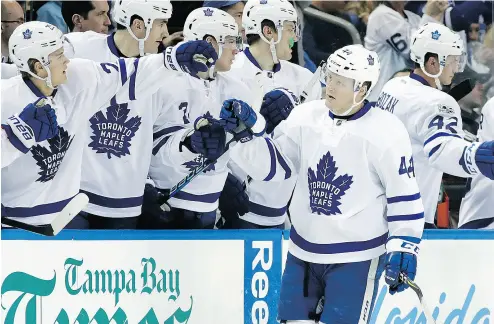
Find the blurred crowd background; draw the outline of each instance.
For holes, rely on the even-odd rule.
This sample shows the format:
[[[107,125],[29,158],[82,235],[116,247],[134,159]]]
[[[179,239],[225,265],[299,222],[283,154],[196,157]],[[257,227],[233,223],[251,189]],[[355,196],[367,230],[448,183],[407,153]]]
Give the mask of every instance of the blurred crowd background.
[[[298,41],[291,61],[314,71],[319,63],[337,49],[350,44],[365,44],[368,24],[374,10],[380,5],[386,5],[404,16],[414,14],[421,16],[425,14],[438,21],[443,22],[445,11],[449,10],[449,25],[462,35],[467,46],[467,65],[464,72],[457,75],[452,86],[469,78],[473,90],[459,102],[461,106],[464,129],[473,141],[476,135],[482,107],[487,100],[494,96],[494,30],[491,25],[494,9],[494,1],[450,1],[444,6],[445,1],[430,0],[428,1],[293,1],[299,13],[302,35]],[[91,30],[100,33],[111,33],[116,27],[111,18],[112,1],[2,1],[1,16],[2,36],[2,62],[8,62],[8,40],[14,29],[25,21],[37,20],[48,22],[55,25],[64,32],[80,32]],[[182,40],[181,30],[187,16],[192,10],[204,6],[213,6],[229,12],[240,25],[244,3],[240,1],[173,1],[173,15],[168,24],[169,36],[163,39],[163,47],[173,45]],[[438,221],[440,227],[456,227],[460,203],[467,186],[467,180],[445,175],[443,179],[443,190],[438,200]],[[408,73],[406,68],[394,73]],[[411,60],[409,67],[413,66]]]

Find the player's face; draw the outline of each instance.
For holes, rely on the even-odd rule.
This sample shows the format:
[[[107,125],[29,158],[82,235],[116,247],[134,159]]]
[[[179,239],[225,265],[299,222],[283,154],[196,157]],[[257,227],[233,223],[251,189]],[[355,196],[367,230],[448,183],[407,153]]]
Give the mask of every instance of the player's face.
[[[158,53],[158,48],[162,41],[168,34],[167,24],[168,20],[162,19],[155,19],[153,23],[148,39],[144,43],[145,53]],[[141,37],[137,36],[140,38],[145,38],[145,33]]]
[[[87,19],[84,19],[81,21],[82,29],[81,31],[88,31],[90,30],[98,33],[107,34],[108,32],[108,27],[112,24],[108,16],[109,7],[107,1],[92,1],[94,9],[88,12]]]
[[[290,60],[292,56],[292,49],[294,45],[297,40],[296,35],[296,24],[293,22],[285,21],[283,25],[282,37],[280,42],[276,46],[276,51],[278,59],[285,60]]]
[[[331,108],[333,112],[337,113],[339,112],[343,113],[349,109],[353,105],[354,95],[354,80],[337,74],[332,72],[328,71],[325,78],[326,88],[326,105]]]
[[[440,76],[439,77],[441,84],[446,85],[450,85],[455,75],[455,73],[460,72],[461,64],[460,59],[461,61],[461,56],[451,55],[447,57],[446,63]]]
[[[234,18],[237,24],[242,36],[242,38],[245,43],[246,39],[245,31],[242,24],[242,19],[243,11],[245,6],[244,2],[241,1],[229,7],[226,11],[228,13]]]
[[[67,78],[66,73],[67,68],[70,61],[67,58],[64,53],[64,49],[62,48],[49,55],[50,64],[49,66],[51,74],[51,81],[53,86],[57,86],[66,82]],[[40,75],[43,77],[47,76],[45,69],[44,71],[45,75]]]
[[[215,66],[215,70],[219,72],[225,72],[230,70],[234,60],[235,56],[239,51],[239,42],[241,42],[240,37],[226,36],[224,44],[219,44],[215,39],[211,37],[207,39],[219,55],[220,49],[219,51],[221,45],[221,55],[216,62]]]

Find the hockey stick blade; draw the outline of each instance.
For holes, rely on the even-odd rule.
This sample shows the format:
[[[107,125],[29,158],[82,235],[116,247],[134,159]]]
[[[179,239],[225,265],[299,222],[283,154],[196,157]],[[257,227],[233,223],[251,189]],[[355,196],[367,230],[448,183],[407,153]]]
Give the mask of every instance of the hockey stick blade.
[[[420,302],[425,316],[428,324],[429,323],[436,324],[436,322],[432,316],[428,307],[425,302],[422,290],[421,289],[415,282],[410,279],[409,279],[407,275],[401,272],[400,277],[400,281],[406,284],[407,285],[414,291],[418,298]]]
[[[1,216],[1,222],[6,225],[21,229],[38,234],[46,236],[55,236],[81,211],[87,206],[89,199],[87,195],[79,193],[58,213],[50,224],[40,225],[34,225],[25,223],[11,218]]]
[[[459,101],[469,94],[473,89],[470,79],[466,79],[460,83],[449,90],[448,93],[451,96],[456,100],[454,101]]]

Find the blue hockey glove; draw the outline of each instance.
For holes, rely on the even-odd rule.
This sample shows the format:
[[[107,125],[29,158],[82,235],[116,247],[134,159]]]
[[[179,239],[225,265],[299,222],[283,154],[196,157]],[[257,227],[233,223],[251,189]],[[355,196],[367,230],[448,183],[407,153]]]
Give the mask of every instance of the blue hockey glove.
[[[190,137],[190,147],[187,145],[192,152],[201,154],[206,158],[210,160],[216,160],[226,151],[226,134],[224,128],[220,125],[218,121],[208,116],[200,116],[194,123],[194,128],[196,129]],[[206,118],[208,122],[207,125],[200,125]]]
[[[234,218],[245,215],[248,211],[249,198],[245,191],[246,187],[245,184],[233,175],[229,173],[219,199],[219,207],[221,214],[225,219]]]
[[[185,72],[198,79],[198,72],[207,72],[212,69],[218,57],[218,56],[214,48],[206,41],[201,40],[197,41],[181,42],[175,46],[167,48],[164,53],[165,57],[165,66],[169,69]]]
[[[401,292],[408,288],[408,285],[404,283],[400,280],[400,274],[402,273],[406,275],[409,279],[414,280],[416,274],[417,260],[416,255],[411,253],[403,252],[391,252],[386,255],[385,264],[385,280],[389,287],[389,291],[391,295],[392,295],[398,292]]]
[[[485,142],[480,145],[477,150],[475,156],[475,160],[478,168],[481,173],[486,177],[494,181],[494,141],[488,141],[490,142]]]
[[[260,112],[266,120],[266,131],[269,135],[279,123],[287,118],[291,112],[294,107],[299,104],[299,100],[290,90],[282,88],[272,90],[264,95],[263,102],[261,107]]]
[[[7,119],[6,124],[2,124],[2,128],[4,129],[11,144],[23,153],[27,153],[35,143],[44,141],[58,135],[58,125],[55,110],[47,103],[45,98],[40,98],[34,103],[28,104],[19,115],[20,116],[14,115]]]
[[[240,100],[232,99],[228,100],[225,100],[222,106],[220,114],[221,123],[225,130],[233,134],[236,140],[242,142],[246,142],[250,140],[255,136],[260,136],[264,134],[265,128],[265,120],[258,120],[258,117],[255,111],[246,103]]]

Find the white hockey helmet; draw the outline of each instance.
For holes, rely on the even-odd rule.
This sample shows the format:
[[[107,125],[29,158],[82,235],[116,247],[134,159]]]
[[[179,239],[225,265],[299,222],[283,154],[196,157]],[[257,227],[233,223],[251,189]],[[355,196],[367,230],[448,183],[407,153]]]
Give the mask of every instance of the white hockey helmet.
[[[463,41],[459,34],[454,32],[444,25],[436,23],[427,23],[417,30],[412,36],[410,56],[411,60],[420,65],[424,73],[430,77],[437,78],[442,72],[447,60],[448,56],[458,56],[458,72],[463,71],[466,61],[466,55]],[[432,75],[425,70],[425,57],[427,53],[437,54],[440,64],[440,70],[438,74]]]
[[[171,1],[167,0],[152,1],[148,0],[119,0],[115,2],[113,13],[113,17],[118,24],[125,26],[133,38],[139,42],[139,51],[141,56],[145,56],[144,49],[144,42],[149,36],[154,20],[159,19],[170,19],[172,15],[172,6]],[[131,29],[131,18],[135,15],[141,17],[144,22],[146,30],[146,34],[144,38],[140,39],[135,36]]]
[[[349,45],[339,49],[329,56],[324,70],[324,77],[329,72],[354,80],[354,93],[353,104],[348,111],[341,115],[345,115],[348,113],[356,106],[362,103],[367,98],[378,81],[380,73],[380,62],[377,53],[369,50],[359,44],[357,45]],[[371,83],[364,98],[358,102],[356,102],[357,93],[366,81]]]
[[[271,45],[271,51],[273,55],[274,62],[278,63],[274,46],[281,41],[281,35],[283,28],[284,21],[290,21],[295,23],[295,30],[297,39],[300,38],[300,26],[296,10],[290,2],[286,0],[248,0],[243,11],[242,24],[245,30],[245,34],[248,35],[252,34],[259,35],[261,39]],[[280,37],[276,42],[267,40],[263,34],[262,29],[262,21],[267,20],[273,22],[276,28],[277,33]]]
[[[49,55],[63,47],[65,38],[62,32],[55,26],[45,22],[35,21],[31,21],[18,26],[14,31],[9,40],[9,54],[12,61],[20,70],[29,74],[35,78],[46,81],[47,87],[54,88],[51,81],[51,76]],[[40,77],[30,70],[28,62],[31,58],[37,60],[45,67],[48,75],[46,79]]]
[[[185,22],[183,31],[184,37],[184,41],[203,40],[208,35],[213,36],[220,45],[220,52],[218,56],[221,56],[221,47],[228,44],[234,45],[237,49],[242,50],[242,38],[239,33],[238,26],[232,16],[224,11],[219,9],[208,7],[203,7],[194,10],[189,14]]]

